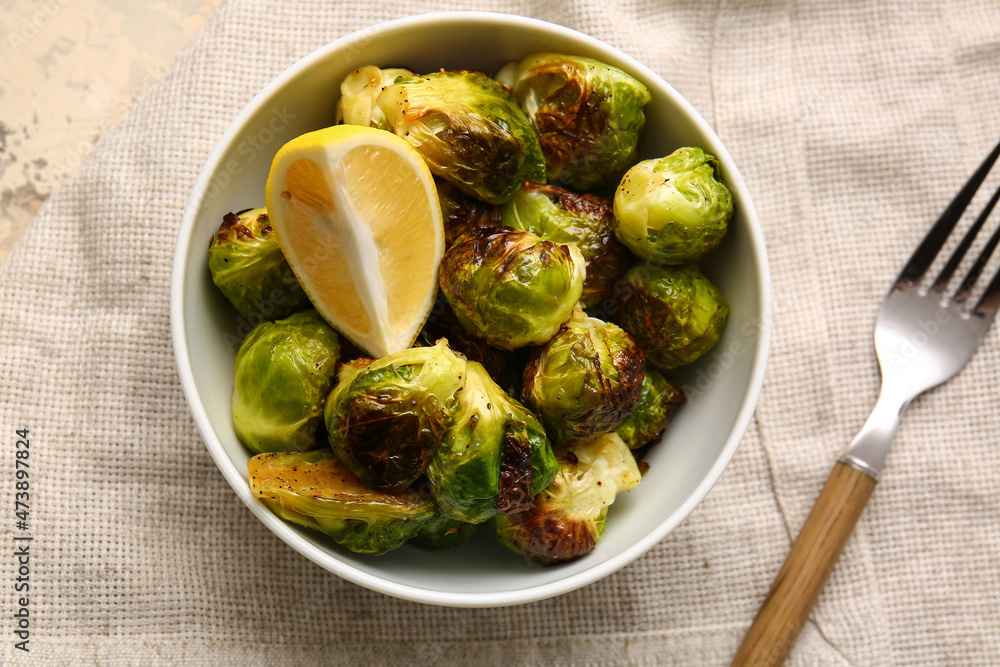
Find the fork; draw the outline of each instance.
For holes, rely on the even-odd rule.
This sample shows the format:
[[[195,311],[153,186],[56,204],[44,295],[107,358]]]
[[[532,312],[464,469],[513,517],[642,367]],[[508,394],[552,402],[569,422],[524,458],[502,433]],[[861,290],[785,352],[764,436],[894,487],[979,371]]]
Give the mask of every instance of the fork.
[[[929,270],[1000,153],[999,143],[957,194],[915,250],[883,299],[876,321],[874,339],[882,380],[879,396],[869,418],[833,468],[731,665],[780,665],[787,657],[875,488],[903,412],[916,396],[956,375],[972,357],[990,327],[1000,303],[1000,270],[996,274],[974,306],[969,307],[968,299],[1000,239],[1000,229],[993,233],[955,291],[948,296],[948,288],[956,271],[1000,197],[1000,188],[993,194],[929,287],[922,286]]]

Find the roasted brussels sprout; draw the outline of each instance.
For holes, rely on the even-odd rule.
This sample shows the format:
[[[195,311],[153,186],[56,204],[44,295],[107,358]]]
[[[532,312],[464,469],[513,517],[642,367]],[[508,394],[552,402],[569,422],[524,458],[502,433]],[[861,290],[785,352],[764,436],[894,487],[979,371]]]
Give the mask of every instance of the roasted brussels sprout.
[[[247,335],[236,355],[232,409],[235,431],[241,442],[254,452],[299,451],[316,447],[317,432],[322,422],[324,400],[334,383],[339,349],[339,337],[315,310],[307,310],[278,321],[261,323]]]
[[[660,436],[669,424],[675,413],[686,402],[686,397],[680,385],[652,368],[646,368],[639,399],[635,408],[617,427],[615,431],[632,451],[652,443]]]
[[[444,253],[440,270],[440,285],[444,295],[459,321],[470,333],[501,349],[510,350],[546,342],[571,315],[582,293],[586,262],[575,245],[562,245],[544,240],[530,233],[506,228],[482,228],[463,238]]]
[[[692,266],[672,268],[648,269],[642,266],[635,266],[626,273],[624,289],[616,295],[614,320],[635,339],[651,364],[662,369],[670,369],[692,362],[712,347],[720,336],[729,314],[728,303],[717,287]]]
[[[643,108],[651,99],[648,89],[639,81],[619,69],[589,58],[555,54],[534,54],[498,74],[500,80],[511,87],[515,97],[538,132],[546,163],[548,181],[556,181],[580,191],[617,182],[622,172],[635,161],[645,124]]]
[[[482,226],[496,226],[500,224],[500,208],[494,204],[488,204],[466,194],[450,183],[441,179],[436,179],[437,188],[444,226],[446,248],[450,247],[458,238]]]
[[[715,157],[696,147],[681,148],[663,158],[643,161],[630,168],[618,186],[614,199],[615,232],[621,242],[640,257],[674,265],[687,263],[698,259],[716,247],[726,234],[729,221],[734,213],[731,192],[720,180],[719,165]]]
[[[336,105],[335,118],[337,124],[346,124],[376,127],[387,130],[391,129],[382,111],[376,103],[376,98],[383,89],[394,82],[397,77],[415,75],[410,70],[399,68],[381,69],[375,66],[364,66],[349,72],[340,85],[341,96]]]
[[[327,400],[324,415],[331,447],[340,460],[369,487],[388,490],[397,490],[407,487],[422,474],[437,450],[454,410],[454,395],[465,382],[467,361],[449,349],[445,340],[434,346],[411,348],[368,363],[363,360],[342,367],[336,385]]]
[[[213,282],[242,316],[256,324],[261,321],[279,319],[303,308],[309,307],[309,301],[290,268],[279,246],[277,236],[273,231],[265,207],[235,213],[226,214],[219,229],[213,236],[209,245],[208,262]]]
[[[410,544],[420,548],[434,550],[450,549],[458,546],[470,539],[478,530],[482,524],[467,523],[453,519],[440,512],[422,525],[414,537],[410,540]]]
[[[433,494],[441,511],[453,519],[473,523],[483,522],[496,513],[507,514],[521,512],[529,507],[535,494],[547,486],[554,476],[558,467],[544,430],[534,415],[506,394],[490,377],[481,364],[468,361],[465,385],[456,395],[456,409],[449,427],[426,471]]]
[[[526,231],[556,243],[573,243],[578,247],[586,263],[586,273],[581,300],[585,306],[595,305],[608,296],[615,282],[625,271],[629,256],[627,250],[614,236],[612,204],[597,196],[590,194],[577,194],[556,186],[526,182],[520,190],[501,207],[501,224]]]
[[[559,471],[550,485],[536,496],[530,509],[520,514],[494,516],[490,521],[500,542],[512,550],[546,564],[552,564],[575,559],[593,550],[605,528],[608,508],[619,493],[634,488],[642,479],[636,463],[630,451],[618,435],[612,432],[594,438],[567,451],[559,460]]]
[[[526,179],[544,181],[545,166],[538,138],[527,118],[510,93],[503,85],[479,71],[442,71],[423,76],[402,77],[379,94],[377,101],[395,133],[409,142],[423,157],[433,173],[450,182],[466,193],[488,203],[498,204],[507,200]]]
[[[633,339],[618,326],[593,318],[572,319],[548,342],[534,351],[524,371],[522,398],[525,404],[537,414],[557,447],[567,447],[591,436],[613,430],[635,408],[640,396],[646,362],[643,353]]]
[[[435,514],[434,503],[411,490],[391,493],[369,489],[326,448],[309,452],[281,453],[265,453],[252,457],[248,462],[251,493],[280,518],[327,533],[335,542],[354,552],[379,555],[397,548],[416,534]]]

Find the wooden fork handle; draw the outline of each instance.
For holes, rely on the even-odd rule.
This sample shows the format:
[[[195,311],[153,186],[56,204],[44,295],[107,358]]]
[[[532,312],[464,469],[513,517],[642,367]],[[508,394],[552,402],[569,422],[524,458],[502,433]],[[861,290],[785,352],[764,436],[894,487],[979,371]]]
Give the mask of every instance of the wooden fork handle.
[[[739,648],[731,665],[759,667],[782,664],[796,640],[866,505],[876,485],[876,480],[868,474],[843,462],[837,462],[834,467],[771,587],[753,623]]]

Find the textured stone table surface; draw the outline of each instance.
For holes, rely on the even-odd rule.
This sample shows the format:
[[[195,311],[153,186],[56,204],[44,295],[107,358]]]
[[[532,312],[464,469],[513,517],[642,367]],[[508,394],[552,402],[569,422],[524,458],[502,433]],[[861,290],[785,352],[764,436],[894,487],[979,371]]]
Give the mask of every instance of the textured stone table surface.
[[[101,137],[116,122],[222,0],[3,0],[0,4],[0,204],[0,261],[6,256],[49,195],[83,162]]]

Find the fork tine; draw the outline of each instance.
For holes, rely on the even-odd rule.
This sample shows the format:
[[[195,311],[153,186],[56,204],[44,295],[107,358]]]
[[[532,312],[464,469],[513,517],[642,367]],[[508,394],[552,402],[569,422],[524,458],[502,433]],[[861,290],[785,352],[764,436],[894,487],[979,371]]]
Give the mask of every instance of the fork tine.
[[[960,243],[930,289],[940,292],[944,290],[958,266],[1000,198],[1000,188],[998,188],[987,203],[975,221],[970,227]],[[961,284],[955,296],[955,301],[964,301],[972,287],[980,275],[996,245],[1000,238],[995,232]]]
[[[1000,155],[1000,144],[999,142],[950,203],[915,251],[899,274],[895,284],[895,289],[907,289],[918,282],[933,262],[941,248],[952,231],[979,187]]]

